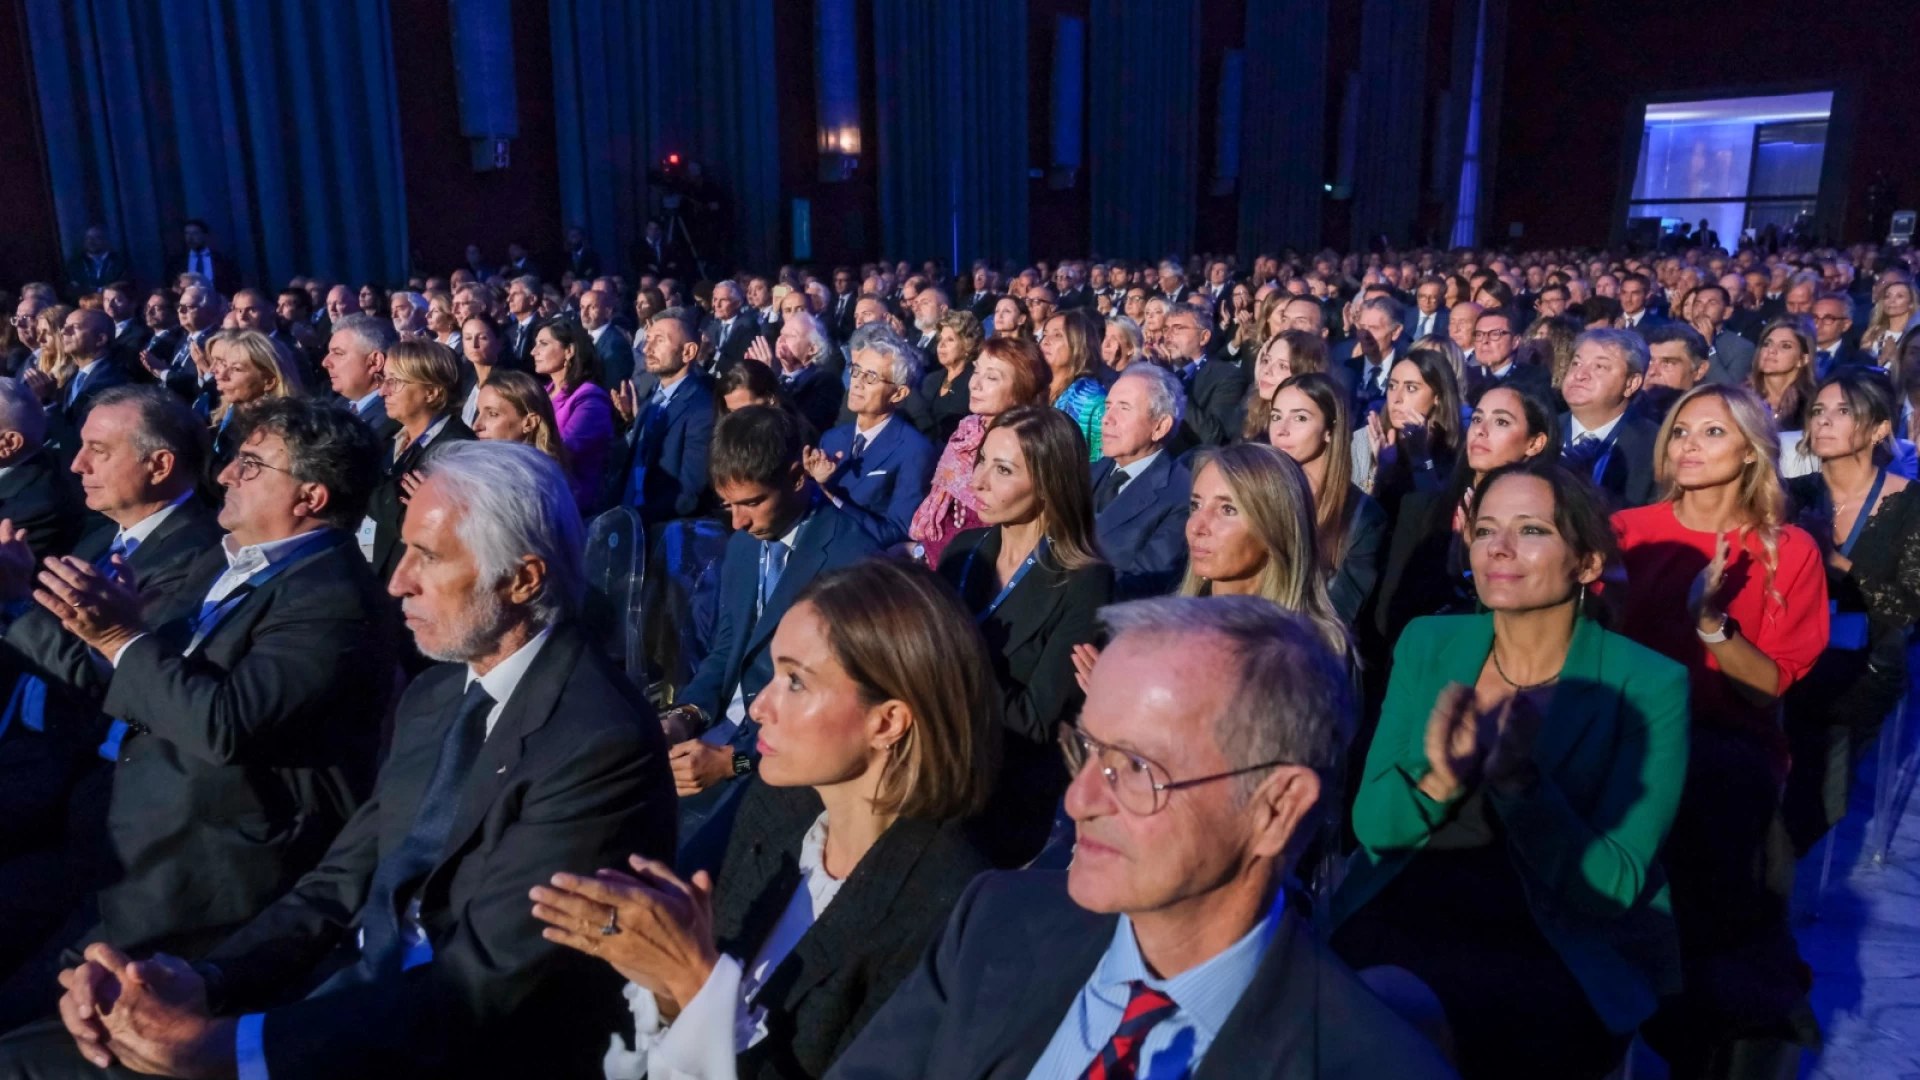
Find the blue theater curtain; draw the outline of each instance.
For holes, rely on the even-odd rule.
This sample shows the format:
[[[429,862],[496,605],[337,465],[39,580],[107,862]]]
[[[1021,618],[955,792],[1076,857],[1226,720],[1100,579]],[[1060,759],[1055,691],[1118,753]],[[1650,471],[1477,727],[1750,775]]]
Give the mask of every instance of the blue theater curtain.
[[[1425,112],[1425,67],[1429,13],[1428,0],[1362,0],[1361,105],[1350,222],[1352,250],[1365,251],[1373,237],[1384,233],[1395,246],[1411,242],[1419,208]]]
[[[1239,244],[1243,263],[1262,252],[1276,252],[1286,247],[1309,251],[1319,246],[1325,177],[1324,156],[1327,66],[1328,0],[1246,0],[1245,74],[1239,197]]]
[[[730,262],[729,251],[753,267],[779,262],[780,202],[772,0],[703,0],[694,4],[644,0],[550,0],[556,119],[563,216],[587,229],[591,244],[616,266],[643,230],[651,206],[645,171],[670,152],[701,162],[724,197],[724,219],[711,245],[730,251],[701,250],[704,259]],[[813,115],[812,102],[791,106],[790,123]]]
[[[1092,103],[1089,131],[1090,232],[1093,252],[1101,257],[1154,258],[1191,250],[1198,193],[1198,125],[1204,121],[1199,104],[1199,4],[1186,0],[1092,0],[1090,11]]]
[[[399,280],[406,274],[408,246],[388,0],[330,0],[326,3],[258,3],[253,0],[24,0],[26,29],[60,232],[66,251],[77,250],[88,223],[105,223],[144,281],[158,282],[169,258],[182,253],[181,226],[188,217],[205,218],[248,282],[278,284],[296,274],[313,273],[339,280]]]
[[[1025,261],[1028,243],[1028,41],[1026,0],[971,0],[965,3],[930,4],[922,0],[873,0],[873,11],[878,149],[877,168],[883,252],[891,260],[936,258],[962,268],[977,258]]]

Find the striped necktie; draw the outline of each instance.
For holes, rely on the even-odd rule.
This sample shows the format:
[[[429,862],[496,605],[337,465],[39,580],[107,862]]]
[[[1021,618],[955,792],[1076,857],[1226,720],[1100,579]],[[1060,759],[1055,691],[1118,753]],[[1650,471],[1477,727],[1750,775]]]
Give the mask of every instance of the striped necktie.
[[[1171,998],[1139,981],[1129,983],[1130,996],[1120,1024],[1107,1044],[1080,1075],[1080,1080],[1135,1080],[1145,1039],[1153,1027],[1177,1013],[1178,1007]]]

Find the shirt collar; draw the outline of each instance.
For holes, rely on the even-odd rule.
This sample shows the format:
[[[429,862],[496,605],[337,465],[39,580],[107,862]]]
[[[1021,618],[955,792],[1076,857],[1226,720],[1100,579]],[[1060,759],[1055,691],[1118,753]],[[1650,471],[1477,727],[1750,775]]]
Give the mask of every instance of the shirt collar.
[[[379,390],[377,388],[354,402],[354,408],[356,413],[364,413],[376,399],[381,397]]]
[[[463,686],[469,688],[476,679],[496,705],[504,705],[523,679],[551,635],[552,627],[542,630],[513,653],[498,663],[484,675],[476,675],[469,664]]]
[[[589,331],[591,339],[597,345],[611,325],[611,322],[596,329]]]
[[[1284,909],[1284,898],[1277,898],[1268,911],[1242,938],[1214,957],[1168,980],[1151,976],[1140,952],[1129,915],[1120,915],[1112,943],[1091,977],[1095,988],[1118,1000],[1123,1007],[1129,994],[1128,984],[1137,980],[1168,995],[1184,1015],[1211,1040],[1216,1038],[1258,971]]]
[[[1136,479],[1150,467],[1165,450],[1157,447],[1153,452],[1128,465],[1116,465],[1118,471],[1125,473],[1129,481]]]
[[[1609,438],[1625,415],[1627,411],[1623,408],[1620,414],[1616,415],[1613,419],[1595,429],[1586,429],[1570,411],[1568,415],[1570,425],[1570,441],[1576,441],[1587,434],[1604,441]]]
[[[857,417],[854,423],[855,433],[866,438],[868,447],[872,446],[891,421],[893,415],[890,413],[882,417],[872,428],[861,429]]]
[[[678,390],[689,381],[690,368],[683,368],[681,374],[671,382],[660,381],[657,385],[657,390],[660,395],[662,405],[668,403]]]
[[[416,441],[419,446],[424,449],[444,428],[451,418],[452,413],[446,413],[432,421]],[[403,449],[402,441],[405,437],[404,429],[394,435],[396,447]]]
[[[235,548],[231,532],[222,538],[222,548],[227,557],[230,571],[239,570],[256,571],[288,560],[318,535],[332,533],[331,527],[318,528],[280,539],[243,547]]]
[[[116,536],[115,544],[128,553],[148,539],[155,530],[180,506],[195,495],[195,490],[191,488],[166,506],[152,513],[132,526],[120,529]]]

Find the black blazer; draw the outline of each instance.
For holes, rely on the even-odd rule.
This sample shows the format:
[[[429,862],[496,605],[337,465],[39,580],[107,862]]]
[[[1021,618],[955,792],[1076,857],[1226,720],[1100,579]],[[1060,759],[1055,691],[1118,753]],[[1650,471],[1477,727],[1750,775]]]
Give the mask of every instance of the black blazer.
[[[200,553],[179,588],[185,613],[124,648],[101,707],[130,726],[114,776],[108,829],[124,876],[99,896],[103,939],[128,952],[166,951],[193,958],[257,914],[313,866],[371,788],[382,721],[392,689],[396,631],[387,599],[348,531],[337,530],[236,604],[190,655],[185,655],[202,598],[228,564],[219,545]]]
[[[544,941],[526,890],[561,870],[581,873],[624,864],[630,852],[665,861],[674,850],[673,787],[663,736],[650,705],[577,629],[558,625],[502,711],[475,762],[445,850],[415,893],[434,958],[396,977],[301,998],[323,976],[357,958],[355,927],[377,866],[405,840],[465,689],[466,665],[439,664],[415,679],[397,708],[393,751],[374,792],[311,872],[207,957],[221,972],[219,1009],[233,1014],[266,1009],[264,1052],[274,1080],[345,1077],[506,1076],[599,1076],[599,1062],[623,1012],[617,974],[599,960]]]
[[[367,515],[375,524],[372,565],[381,583],[389,580],[403,553],[400,537],[407,506],[401,500],[401,480],[408,473],[422,466],[439,447],[461,441],[471,441],[476,437],[456,413],[449,416],[444,426],[425,448],[410,446],[397,458],[385,462],[385,478],[370,496]],[[391,444],[385,449],[391,455]]]
[[[971,413],[970,388],[973,366],[969,364],[961,370],[951,391],[944,393],[947,381],[947,371],[936,363],[930,363],[919,388],[919,394],[926,402],[930,427],[924,433],[935,446],[944,448],[961,422]]]
[[[129,364],[137,365],[137,360],[129,360],[116,348],[99,359],[76,395],[69,402],[67,393],[71,385],[59,392],[48,412],[47,445],[56,451],[62,462],[70,464],[79,449],[79,433],[94,402],[108,389],[133,383],[137,379]]]
[[[987,810],[976,824],[975,839],[999,867],[1023,865],[1043,847],[1057,804],[1070,779],[1055,740],[1059,724],[1076,716],[1084,700],[1070,659],[1073,646],[1095,641],[1098,610],[1113,598],[1114,569],[1104,563],[1067,572],[1050,560],[1040,560],[993,613],[979,623],[1004,700],[1005,747],[1001,773]],[[983,612],[1000,590],[993,567],[1002,547],[999,527],[960,532],[943,551],[937,571],[957,589],[970,612]]]
[[[1630,407],[1616,426],[1597,480],[1598,485],[1610,498],[1614,509],[1625,509],[1647,505],[1654,500],[1657,488],[1654,457],[1660,421]],[[1563,412],[1558,416],[1564,451],[1571,448],[1572,428],[1570,413]]]
[[[11,520],[16,528],[24,529],[35,558],[62,556],[72,551],[84,528],[86,509],[76,476],[64,468],[51,450],[43,447],[15,463],[0,479],[0,518]]]
[[[704,321],[702,330],[711,335],[715,349],[715,358],[711,368],[716,378],[744,359],[753,341],[767,332],[767,328],[763,326],[755,309],[743,306],[736,317],[734,327],[723,345],[721,341],[722,324],[709,314]]]
[[[1237,364],[1223,357],[1215,357],[1201,364],[1187,384],[1188,406],[1179,432],[1175,437],[1173,449],[1181,455],[1196,447],[1226,445],[1239,437],[1240,429],[1234,425],[1250,379],[1249,374]]]
[[[826,432],[835,426],[846,393],[835,373],[815,363],[802,368],[791,376],[781,376],[781,392],[784,399],[819,432]]]
[[[822,1076],[916,966],[970,880],[990,866],[956,823],[902,818],[889,827],[856,866],[826,910],[770,975],[755,1001],[767,1009],[768,1036],[739,1057],[738,1074],[743,1080]],[[716,876],[714,928],[720,950],[750,964],[773,931],[801,883],[797,862],[804,837],[824,807],[812,788],[772,788],[757,780],[749,782],[737,803],[725,857]]]
[[[1342,548],[1335,573],[1329,582],[1329,594],[1336,614],[1348,627],[1353,627],[1361,611],[1379,583],[1382,561],[1388,542],[1388,519],[1383,507],[1356,487],[1349,488]]]
[[[1030,1073],[1115,937],[1118,915],[1087,912],[1069,898],[1064,873],[1028,871],[982,875],[964,892],[938,942],[830,1072],[831,1080],[876,1080],[908,1076],[928,1080],[1020,1080]],[[1192,1075],[1195,1080],[1227,1078],[1258,1080],[1441,1080],[1455,1076],[1433,1045],[1402,1022],[1314,937],[1310,926],[1291,911],[1282,915],[1259,969]]]
[[[103,738],[108,719],[98,712],[111,676],[97,665],[91,649],[65,630],[51,613],[34,603],[0,635],[0,652],[10,670],[42,679],[48,685],[47,734],[71,746],[83,758],[95,752]],[[197,498],[189,498],[173,510],[126,559],[139,591],[142,616],[152,626],[197,610],[206,587],[193,588],[192,566],[207,549],[219,545],[222,535],[213,511]],[[75,557],[95,563],[108,552],[119,528],[111,524],[88,534],[72,550]]]
[[[1464,602],[1463,581],[1450,569],[1453,538],[1450,511],[1444,514],[1437,507],[1448,499],[1445,490],[1415,490],[1403,495],[1394,514],[1390,539],[1374,605],[1372,629],[1389,648],[1409,621],[1415,618],[1445,612]]]

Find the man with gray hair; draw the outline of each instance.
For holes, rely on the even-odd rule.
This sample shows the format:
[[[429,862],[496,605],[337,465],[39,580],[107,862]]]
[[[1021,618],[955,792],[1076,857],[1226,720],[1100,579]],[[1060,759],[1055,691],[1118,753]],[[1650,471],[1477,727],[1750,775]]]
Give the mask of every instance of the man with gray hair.
[[[1177,584],[1186,558],[1185,530],[1191,481],[1189,470],[1166,448],[1180,428],[1187,399],[1178,377],[1157,365],[1138,362],[1128,366],[1109,389],[1105,414],[1101,424],[1101,445],[1106,456],[1092,465],[1096,533],[1100,547],[1114,564],[1116,598],[1130,599],[1169,594]]]
[[[360,313],[343,317],[334,324],[323,366],[329,374],[332,390],[341,396],[357,417],[378,433],[387,419],[380,383],[384,373],[387,352],[398,342],[398,336],[390,319]]]
[[[1064,800],[1077,838],[1068,872],[1022,871],[981,875],[960,896],[943,935],[827,1075],[834,1080],[951,1080],[996,1075],[1050,1078],[1214,1075],[1416,1080],[1454,1076],[1435,1048],[1390,1011],[1318,941],[1307,918],[1285,896],[1287,878],[1329,807],[1336,807],[1354,709],[1347,667],[1308,620],[1255,597],[1140,600],[1102,611],[1113,638],[1084,675],[1087,703],[1061,739],[1072,781]]]
[[[1569,409],[1559,417],[1563,435],[1562,464],[1596,484],[1613,498],[1616,509],[1646,505],[1653,500],[1655,491],[1654,451],[1659,422],[1628,408],[1633,397],[1642,389],[1649,362],[1648,344],[1639,331],[1602,328],[1585,331],[1575,341],[1574,354],[1560,389]]]
[[[715,343],[715,359],[711,368],[716,376],[722,375],[746,356],[752,343],[763,335],[762,325],[758,313],[746,305],[744,293],[734,281],[728,279],[715,283],[710,302],[713,312],[705,321],[702,329]]]
[[[591,338],[599,363],[598,385],[610,391],[621,386],[632,377],[634,365],[634,350],[631,337],[613,321],[616,305],[612,295],[594,288],[582,294],[579,301],[580,322]]]
[[[506,301],[508,316],[503,325],[503,332],[506,336],[505,355],[511,362],[505,365],[532,372],[532,350],[537,333],[542,324],[538,310],[541,297],[541,284],[537,277],[529,274],[513,278],[508,288]]]
[[[918,353],[883,321],[861,327],[850,337],[846,409],[852,418],[821,435],[818,447],[804,450],[804,467],[830,499],[850,514],[882,548],[907,541],[914,513],[928,493],[938,452],[902,411],[920,382],[921,366]]]
[[[749,356],[768,362],[778,376],[786,397],[817,432],[830,429],[837,419],[842,398],[840,381],[829,365],[833,360],[833,347],[820,320],[806,311],[796,310],[782,318],[778,336],[769,351],[763,339],[747,352]]]
[[[29,1030],[0,1045],[0,1062],[121,1064],[175,1076],[572,1075],[597,1071],[605,1035],[623,1009],[615,971],[545,940],[526,912],[525,889],[568,867],[619,865],[631,857],[670,859],[675,846],[675,799],[662,731],[649,705],[576,622],[585,589],[582,527],[564,476],[554,462],[527,446],[495,440],[450,446],[425,466],[404,529],[406,552],[390,583],[421,652],[444,662],[416,678],[397,707],[393,749],[371,800],[350,820],[314,871],[194,965],[161,953],[130,969],[129,955],[102,943],[63,978],[65,1031]]]

